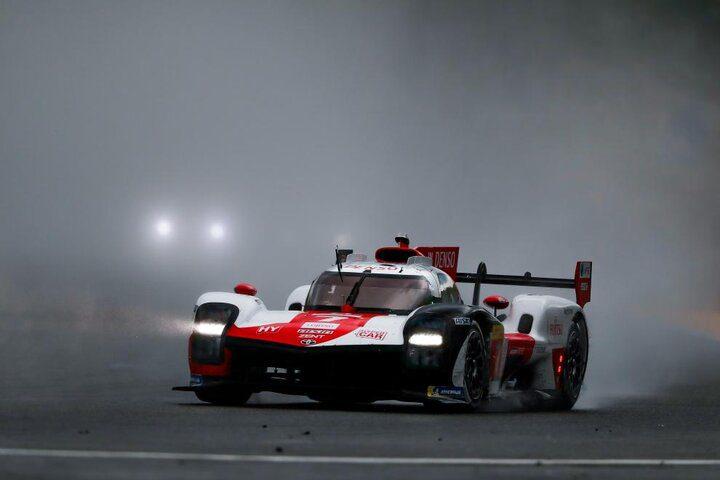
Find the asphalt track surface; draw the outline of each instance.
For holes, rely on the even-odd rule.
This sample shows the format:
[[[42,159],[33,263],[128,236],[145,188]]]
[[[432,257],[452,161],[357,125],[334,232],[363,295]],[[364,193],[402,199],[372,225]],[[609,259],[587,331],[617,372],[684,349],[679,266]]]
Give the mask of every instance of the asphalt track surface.
[[[101,326],[69,325],[67,329],[48,329],[40,322],[21,325],[3,322],[3,393],[0,403],[0,478],[151,478],[194,479],[231,477],[254,478],[409,478],[413,477],[496,478],[720,478],[720,385],[702,385],[645,396],[607,398],[590,390],[573,412],[548,412],[428,413],[419,405],[388,402],[346,409],[329,408],[304,398],[267,394],[255,395],[246,407],[216,407],[197,402],[192,393],[170,391],[171,385],[186,382],[183,332],[139,334],[132,325]],[[14,358],[27,358],[24,362],[10,362]]]

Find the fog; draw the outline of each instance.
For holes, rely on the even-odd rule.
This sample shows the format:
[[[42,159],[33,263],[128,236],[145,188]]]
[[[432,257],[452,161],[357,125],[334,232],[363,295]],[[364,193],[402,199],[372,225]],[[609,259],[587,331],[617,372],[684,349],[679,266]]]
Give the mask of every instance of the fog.
[[[473,270],[481,259],[492,273],[571,276],[577,259],[594,261],[593,299],[587,310],[592,339],[588,392],[642,393],[676,385],[716,381],[720,347],[720,281],[720,5],[716,2],[206,2],[0,1],[0,310],[6,330],[3,356],[24,342],[74,358],[87,354],[87,345],[55,344],[54,327],[100,332],[134,353],[139,338],[156,338],[179,356],[162,360],[185,376],[183,320],[188,322],[194,300],[205,290],[228,290],[239,281],[252,282],[268,305],[280,309],[292,288],[309,281],[332,261],[335,244],[366,253],[391,242],[395,231],[407,231],[414,243],[460,245],[460,269]],[[10,339],[9,326],[42,330],[45,336]],[[217,222],[224,226],[224,238],[212,239],[207,230]],[[155,229],[162,218],[173,225],[164,238]],[[512,294],[516,291],[487,287],[483,291]],[[141,351],[131,360],[142,365]]]

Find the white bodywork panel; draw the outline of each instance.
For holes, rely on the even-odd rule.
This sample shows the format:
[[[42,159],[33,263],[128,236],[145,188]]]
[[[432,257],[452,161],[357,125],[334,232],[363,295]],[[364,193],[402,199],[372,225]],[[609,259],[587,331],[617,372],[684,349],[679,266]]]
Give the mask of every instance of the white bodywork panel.
[[[303,285],[294,289],[290,294],[287,299],[285,306],[285,310],[288,310],[291,304],[298,303],[304,307],[307,297],[309,291],[312,285]]]
[[[209,292],[200,296],[196,303],[196,307],[206,303],[227,303],[237,306],[240,312],[237,318],[252,316],[259,311],[265,311],[267,310],[263,302],[258,297],[226,292]]]
[[[553,349],[564,347],[570,325],[575,315],[582,312],[581,307],[568,299],[549,295],[540,295],[524,294],[514,297],[507,312],[507,318],[502,322],[506,333],[517,332],[520,317],[524,314],[529,314],[533,316],[532,330],[528,333],[535,339],[535,345],[529,364],[533,365],[535,370],[535,377],[532,387],[541,390],[555,389],[552,355]]]

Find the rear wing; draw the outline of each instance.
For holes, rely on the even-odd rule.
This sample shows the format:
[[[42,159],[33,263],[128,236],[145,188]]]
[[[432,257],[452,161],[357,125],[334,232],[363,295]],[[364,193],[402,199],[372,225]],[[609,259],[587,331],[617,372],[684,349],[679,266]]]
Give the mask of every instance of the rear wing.
[[[474,283],[473,300],[473,305],[479,305],[480,290],[483,283],[489,284],[527,286],[532,287],[543,287],[575,289],[576,303],[582,307],[591,300],[591,293],[592,261],[577,261],[574,278],[570,279],[542,277],[533,277],[530,271],[521,276],[513,275],[488,274],[484,262],[479,263],[477,273],[467,273],[457,272],[455,281],[459,283]]]

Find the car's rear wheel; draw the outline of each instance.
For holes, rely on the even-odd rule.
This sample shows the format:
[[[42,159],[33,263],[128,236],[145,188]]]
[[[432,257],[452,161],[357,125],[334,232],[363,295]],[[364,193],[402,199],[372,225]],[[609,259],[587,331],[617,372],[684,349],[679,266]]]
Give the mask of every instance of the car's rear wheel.
[[[252,393],[251,391],[245,389],[224,387],[195,391],[194,393],[199,400],[216,405],[238,406],[243,405],[247,402]]]
[[[578,399],[584,379],[587,365],[589,344],[587,325],[583,315],[578,315],[573,321],[569,329],[565,349],[563,363],[562,384],[556,404],[557,409],[568,410],[572,408]]]

